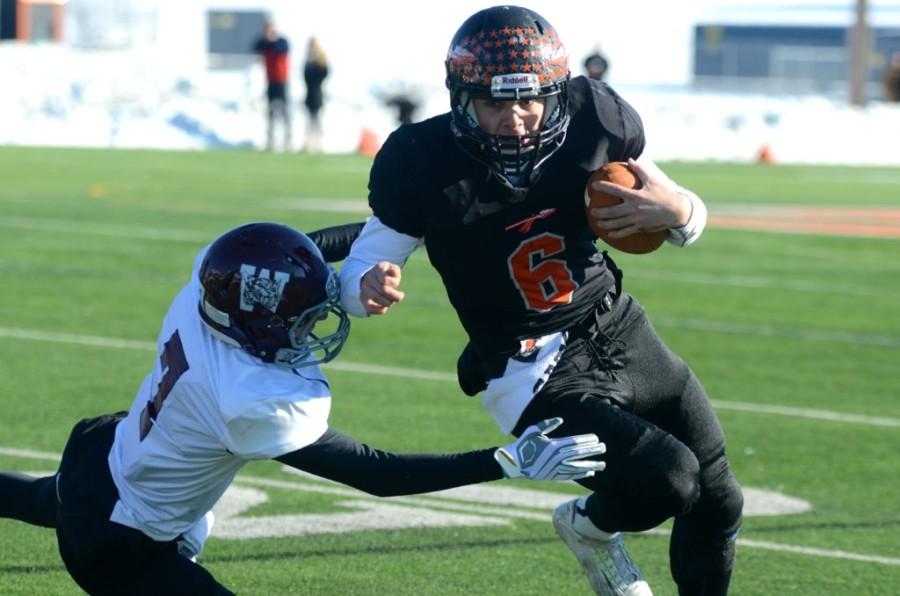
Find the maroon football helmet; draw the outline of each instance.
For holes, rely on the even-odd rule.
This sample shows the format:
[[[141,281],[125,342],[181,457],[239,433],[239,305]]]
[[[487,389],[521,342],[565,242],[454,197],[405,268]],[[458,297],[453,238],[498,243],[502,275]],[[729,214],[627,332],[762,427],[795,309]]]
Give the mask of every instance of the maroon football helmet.
[[[273,223],[251,223],[236,228],[221,236],[211,244],[201,264],[198,275],[202,291],[199,306],[201,319],[214,335],[225,342],[239,347],[256,357],[284,368],[297,368],[330,361],[340,352],[349,332],[350,320],[339,304],[339,282],[334,270],[324,261],[318,248],[307,236],[287,226]],[[328,333],[314,332],[317,323],[328,328]],[[323,321],[328,314],[336,317],[328,324]]]

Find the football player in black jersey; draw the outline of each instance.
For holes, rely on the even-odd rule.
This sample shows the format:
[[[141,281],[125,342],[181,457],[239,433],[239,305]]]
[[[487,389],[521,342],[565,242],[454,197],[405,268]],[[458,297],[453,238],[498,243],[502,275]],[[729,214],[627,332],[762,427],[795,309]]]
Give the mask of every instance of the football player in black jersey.
[[[470,339],[458,362],[459,383],[470,396],[483,390],[483,403],[503,431],[518,435],[530,424],[553,415],[565,417],[563,429],[571,433],[594,432],[608,442],[607,472],[579,483],[593,492],[559,507],[552,516],[555,529],[575,554],[594,589],[601,594],[650,594],[650,590],[622,544],[621,531],[644,531],[674,517],[670,548],[671,572],[681,595],[722,595],[728,591],[743,503],[742,493],[726,461],[724,434],[703,388],[689,367],[662,343],[639,303],[621,287],[621,273],[606,253],[599,250],[584,212],[584,189],[590,173],[605,163],[624,160],[644,183],[638,191],[603,187],[625,201],[591,213],[619,237],[643,230],[668,229],[669,242],[682,247],[696,240],[706,223],[706,208],[696,195],[676,185],[648,160],[640,159],[645,143],[642,121],[633,108],[605,83],[570,74],[566,49],[551,25],[537,13],[521,7],[499,6],[479,11],[463,23],[451,43],[445,64],[451,112],[395,130],[377,154],[369,178],[369,202],[374,214],[366,223],[341,271],[343,308],[356,315],[382,314],[402,299],[401,268],[410,254],[423,244]]]

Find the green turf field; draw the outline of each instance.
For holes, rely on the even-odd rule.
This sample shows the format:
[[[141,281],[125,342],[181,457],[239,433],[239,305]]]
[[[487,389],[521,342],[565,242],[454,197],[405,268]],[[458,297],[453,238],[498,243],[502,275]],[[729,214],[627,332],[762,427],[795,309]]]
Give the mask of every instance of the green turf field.
[[[619,256],[627,288],[644,304],[663,338],[695,368],[715,403],[727,435],[731,463],[754,508],[743,526],[732,594],[886,595],[900,591],[900,239],[733,230],[710,226],[697,245],[681,251],[668,245],[650,256]],[[188,274],[196,251],[226,229],[249,220],[278,220],[306,229],[362,219],[369,160],[362,157],[14,148],[0,148],[0,469],[52,472],[71,425],[81,417],[127,408],[151,361],[161,315]],[[294,475],[267,461],[244,468],[202,558],[216,576],[240,594],[514,595],[591,593],[573,557],[556,537],[549,522],[550,510],[568,494],[580,494],[577,485],[504,481],[438,496],[379,500],[316,479]],[[423,254],[415,254],[403,273],[407,299],[386,317],[355,321],[351,338],[339,360],[326,368],[334,386],[333,426],[379,447],[404,451],[465,450],[506,441],[476,399],[464,397],[454,384],[455,359],[464,339],[440,285]],[[900,171],[886,168],[832,168],[664,163],[665,172],[703,197],[713,213],[738,206],[773,204],[854,208],[900,209]],[[0,595],[78,594],[61,564],[52,531],[0,519]],[[658,596],[673,595],[664,527],[655,533],[628,537],[629,547]],[[783,495],[791,513],[773,514],[771,495]],[[256,535],[249,538],[239,521],[257,516]],[[356,524],[376,517],[382,524],[361,531]]]

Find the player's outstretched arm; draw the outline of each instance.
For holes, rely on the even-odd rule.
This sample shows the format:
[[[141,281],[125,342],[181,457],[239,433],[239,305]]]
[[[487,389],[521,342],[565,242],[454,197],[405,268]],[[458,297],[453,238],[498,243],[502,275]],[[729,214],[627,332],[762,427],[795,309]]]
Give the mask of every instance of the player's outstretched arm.
[[[402,300],[404,295],[399,287],[402,267],[408,258],[420,244],[420,239],[400,233],[381,222],[378,217],[369,218],[352,247],[340,270],[341,292],[341,305],[351,315],[364,317],[376,314],[385,314],[391,306]]]
[[[527,428],[515,443],[496,449],[494,456],[503,469],[506,476],[512,478],[520,476],[535,480],[575,480],[591,477],[597,472],[605,470],[605,462],[588,459],[605,453],[606,447],[594,433],[556,438],[551,438],[546,435],[559,427],[564,421],[561,417],[544,420]]]
[[[606,446],[593,434],[570,437],[551,438],[545,435],[560,425],[562,420],[557,418],[531,427],[516,441],[507,446],[454,454],[398,454],[375,449],[330,428],[316,443],[274,459],[303,471],[344,484],[376,496],[386,497],[431,492],[509,477],[521,477],[537,480],[567,480],[588,477],[605,467],[605,462],[586,459],[603,455]]]
[[[306,234],[319,248],[326,262],[332,263],[344,260],[349,254],[353,243],[360,233],[366,222],[353,223],[333,226],[319,229]]]

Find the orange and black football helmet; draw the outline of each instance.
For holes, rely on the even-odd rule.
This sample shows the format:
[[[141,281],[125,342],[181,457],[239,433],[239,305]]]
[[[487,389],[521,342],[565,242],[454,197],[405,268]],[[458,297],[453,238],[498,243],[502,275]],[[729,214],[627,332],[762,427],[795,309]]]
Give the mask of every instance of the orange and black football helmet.
[[[446,82],[451,98],[452,129],[459,146],[470,156],[483,163],[504,183],[513,187],[528,187],[535,181],[542,165],[564,142],[569,120],[567,109],[567,85],[570,75],[568,56],[565,48],[552,25],[535,11],[515,6],[497,6],[479,11],[467,19],[453,37],[446,59]],[[489,134],[481,130],[472,102],[475,98],[498,100],[540,99],[545,102],[544,115],[539,131],[528,136],[509,136]]]

